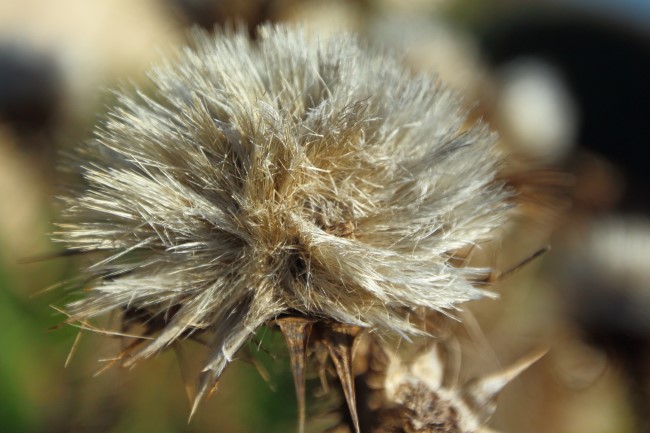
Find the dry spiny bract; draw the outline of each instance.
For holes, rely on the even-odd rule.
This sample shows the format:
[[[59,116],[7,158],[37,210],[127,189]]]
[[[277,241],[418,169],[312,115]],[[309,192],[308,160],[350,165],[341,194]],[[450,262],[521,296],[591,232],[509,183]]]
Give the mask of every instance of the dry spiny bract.
[[[374,433],[470,433],[491,431],[485,425],[496,409],[496,397],[506,385],[542,356],[545,352],[537,352],[517,362],[504,370],[471,381],[461,386],[450,381],[446,373],[448,369],[439,349],[436,345],[421,350],[419,354],[408,361],[374,341],[370,346],[368,357],[369,368],[361,377],[365,384],[368,395],[366,407],[359,409],[368,412],[360,418],[367,421],[362,430]],[[339,432],[349,431],[347,427],[337,428]]]
[[[64,218],[55,237],[70,250],[99,258],[88,268],[84,296],[66,307],[70,320],[82,323],[108,312],[122,312],[126,324],[137,320],[146,325],[146,333],[122,355],[126,366],[148,357],[184,338],[200,336],[212,349],[198,384],[196,402],[213,388],[227,364],[260,326],[278,322],[290,345],[299,394],[310,330],[318,330],[318,339],[332,358],[342,378],[350,406],[354,408],[354,388],[349,377],[350,347],[358,330],[369,329],[400,335],[422,334],[417,312],[453,310],[456,305],[488,294],[473,284],[486,270],[459,265],[458,252],[487,239],[504,221],[511,193],[494,176],[502,161],[489,130],[483,125],[468,126],[460,101],[433,79],[413,75],[384,53],[365,49],[351,35],[318,39],[293,28],[261,27],[253,42],[243,32],[193,33],[191,46],[150,72],[149,92],[123,94],[91,140],[68,161],[68,169],[82,172],[84,186],[64,197]]]

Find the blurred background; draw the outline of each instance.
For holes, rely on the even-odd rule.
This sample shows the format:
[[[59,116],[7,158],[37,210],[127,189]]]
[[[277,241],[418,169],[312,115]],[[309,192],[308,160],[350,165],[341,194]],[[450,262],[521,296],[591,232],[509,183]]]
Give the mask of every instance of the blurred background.
[[[650,432],[650,242],[648,152],[650,145],[650,3],[646,0],[336,0],[107,0],[91,2],[83,0],[0,0],[0,385],[0,431],[5,432],[294,432],[296,409],[288,362],[278,334],[262,330],[260,362],[270,372],[270,382],[263,380],[245,356],[229,368],[217,393],[188,425],[189,403],[184,391],[195,350],[191,345],[182,353],[167,352],[129,371],[116,366],[96,375],[120,349],[120,341],[84,333],[68,366],[64,367],[78,332],[70,326],[58,327],[65,317],[50,306],[65,304],[65,295],[51,287],[72,276],[81,263],[67,258],[50,258],[60,250],[47,239],[56,213],[52,201],[57,192],[57,154],[91,137],[93,124],[111,102],[110,88],[143,80],[148,65],[185,40],[187,27],[197,25],[207,29],[236,20],[246,23],[254,37],[256,26],[263,22],[297,21],[318,32],[354,31],[370,44],[393,48],[413,70],[433,73],[463,96],[474,118],[487,120],[500,135],[500,145],[511,154],[502,176],[521,190],[521,205],[512,224],[504,229],[502,239],[489,248],[487,263],[506,273],[496,288],[502,299],[468,304],[460,345],[462,352],[461,377],[467,378],[498,369],[538,347],[550,347],[549,354],[502,392],[492,426],[499,431],[529,433],[556,431],[569,433]],[[511,273],[507,271],[549,244],[552,251]],[[326,413],[325,403],[313,402],[311,412]],[[327,419],[317,416],[313,431]]]

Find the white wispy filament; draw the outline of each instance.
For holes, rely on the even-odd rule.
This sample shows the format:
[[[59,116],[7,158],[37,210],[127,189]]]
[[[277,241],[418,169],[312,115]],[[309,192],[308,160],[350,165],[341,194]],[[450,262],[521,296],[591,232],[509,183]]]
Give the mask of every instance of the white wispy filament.
[[[502,160],[485,125],[468,126],[459,100],[433,79],[413,75],[387,54],[362,48],[353,36],[312,39],[299,30],[283,27],[262,27],[257,41],[251,41],[243,32],[193,33],[191,47],[151,71],[147,91],[123,94],[91,141],[80,147],[67,166],[83,173],[84,185],[64,198],[65,212],[55,238],[72,251],[104,253],[104,257],[85,270],[91,281],[81,299],[66,307],[72,319],[82,321],[113,311],[145,311],[149,321],[163,324],[131,356],[129,363],[150,356],[179,339],[200,332],[209,339],[213,353],[205,363],[204,385],[215,381],[230,360],[258,327],[282,315],[295,315],[409,335],[422,332],[410,319],[415,311],[444,310],[487,293],[471,284],[471,278],[483,270],[450,264],[452,253],[487,239],[504,220],[510,194],[494,176]]]

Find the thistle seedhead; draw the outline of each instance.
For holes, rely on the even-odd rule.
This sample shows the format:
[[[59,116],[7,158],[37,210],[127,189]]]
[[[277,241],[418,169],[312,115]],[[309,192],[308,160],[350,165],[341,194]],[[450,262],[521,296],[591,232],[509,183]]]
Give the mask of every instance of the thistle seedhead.
[[[364,431],[375,433],[458,433],[491,432],[486,424],[496,409],[496,398],[505,386],[544,355],[545,351],[536,352],[502,370],[483,377],[474,379],[462,385],[454,383],[446,374],[449,369],[438,344],[423,346],[415,357],[404,357],[386,347],[380,342],[376,340],[370,342],[370,349],[366,354],[370,368],[359,377],[366,385],[369,396],[366,407],[359,409],[367,412],[364,417],[368,423]],[[339,428],[341,432],[348,430]]]
[[[403,335],[425,334],[413,319],[416,311],[445,311],[489,293],[471,283],[486,270],[459,265],[456,252],[485,240],[504,222],[510,193],[494,177],[502,159],[486,126],[466,124],[466,116],[457,98],[429,77],[414,76],[388,55],[360,47],[355,38],[347,35],[320,40],[294,28],[265,26],[254,43],[242,32],[224,32],[211,36],[198,30],[192,33],[191,46],[149,73],[149,92],[123,93],[90,142],[78,148],[67,168],[83,173],[84,185],[63,198],[65,210],[55,238],[69,250],[99,257],[85,272],[88,278],[82,298],[66,306],[71,320],[81,322],[109,312],[122,312],[126,323],[136,321],[147,325],[145,334],[123,357],[127,366],[159,352],[178,340],[199,335],[212,347],[198,385],[197,401],[212,388],[226,366],[259,326],[287,316],[320,323],[372,329]],[[321,333],[331,356],[340,358],[340,373],[346,369],[341,343]]]

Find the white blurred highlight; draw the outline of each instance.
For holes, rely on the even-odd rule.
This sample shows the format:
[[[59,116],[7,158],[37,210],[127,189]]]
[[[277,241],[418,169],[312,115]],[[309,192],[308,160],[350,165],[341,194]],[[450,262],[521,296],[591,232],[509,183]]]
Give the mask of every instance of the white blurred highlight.
[[[520,58],[504,66],[499,73],[500,91],[496,109],[502,128],[512,145],[525,155],[543,162],[557,162],[567,154],[575,144],[579,117],[577,108],[563,77],[553,66],[541,60],[533,58]]]

